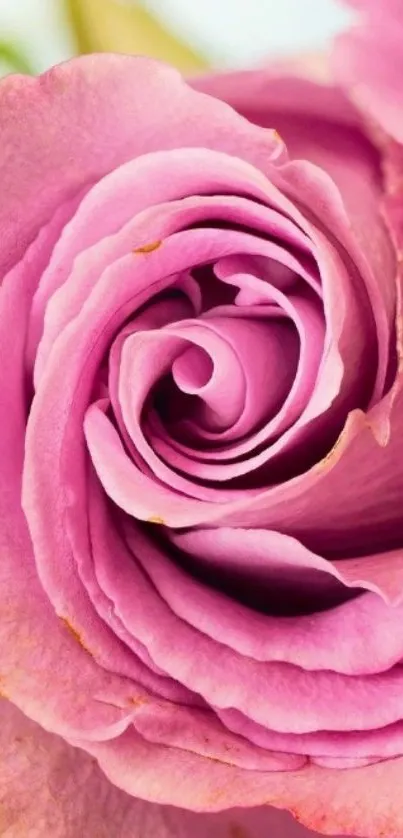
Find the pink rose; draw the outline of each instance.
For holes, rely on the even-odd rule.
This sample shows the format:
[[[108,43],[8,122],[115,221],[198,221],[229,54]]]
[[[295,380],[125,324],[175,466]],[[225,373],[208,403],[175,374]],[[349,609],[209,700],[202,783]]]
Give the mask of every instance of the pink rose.
[[[211,76],[187,86],[174,71],[145,59],[100,55],[75,60],[36,79],[9,77],[0,84],[1,162],[1,489],[1,691],[13,703],[4,709],[4,751],[19,762],[9,738],[22,728],[28,762],[36,741],[50,754],[45,766],[35,754],[35,782],[44,775],[41,823],[56,817],[50,799],[65,793],[57,810],[61,835],[157,835],[198,835],[264,836],[264,830],[307,834],[263,805],[290,810],[305,826],[323,833],[390,837],[403,831],[400,785],[403,765],[403,615],[401,298],[394,222],[380,168],[382,156],[357,112],[337,87],[267,71]],[[154,804],[168,804],[207,814],[173,813]],[[87,756],[94,756],[114,787]],[[128,822],[115,820],[124,807]],[[20,775],[10,767],[14,786]]]
[[[355,102],[393,138],[399,142],[403,143],[403,122],[402,118],[403,96],[402,76],[403,72],[403,53],[402,49],[403,29],[403,7],[402,0],[345,0],[362,14],[357,17],[357,24],[339,38],[334,53],[333,65],[340,81],[344,81],[351,90]]]

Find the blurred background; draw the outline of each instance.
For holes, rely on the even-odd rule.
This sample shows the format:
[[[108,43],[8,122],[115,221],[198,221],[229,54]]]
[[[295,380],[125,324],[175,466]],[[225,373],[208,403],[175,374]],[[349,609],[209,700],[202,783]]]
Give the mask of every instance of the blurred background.
[[[243,67],[260,63],[268,58],[323,48],[332,36],[346,26],[349,16],[343,4],[334,0],[144,0],[140,2],[133,0],[0,0],[0,74],[12,71],[38,72],[77,53],[95,51],[115,51],[147,54],[171,62],[187,73],[209,67]]]

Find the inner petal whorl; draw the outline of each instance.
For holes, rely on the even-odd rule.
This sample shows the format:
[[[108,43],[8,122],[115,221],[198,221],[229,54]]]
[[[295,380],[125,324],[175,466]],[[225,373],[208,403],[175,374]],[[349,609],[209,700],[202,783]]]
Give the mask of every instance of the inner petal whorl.
[[[212,377],[214,369],[214,365],[212,360],[206,351],[199,347],[193,346],[188,348],[173,362],[172,369],[172,375],[176,384],[183,392],[196,395],[204,391]]]

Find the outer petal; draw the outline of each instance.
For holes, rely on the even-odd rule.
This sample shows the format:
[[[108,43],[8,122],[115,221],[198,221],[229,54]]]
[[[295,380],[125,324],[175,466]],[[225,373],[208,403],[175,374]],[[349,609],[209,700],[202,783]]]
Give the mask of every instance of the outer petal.
[[[380,7],[379,0],[345,0],[346,3],[361,11],[368,12],[372,12],[378,10]],[[401,0],[383,0],[382,7],[382,12],[398,16],[402,11],[402,7]]]
[[[334,179],[341,190],[345,200],[358,201],[350,178],[361,177],[361,190],[368,184],[370,192],[377,194],[381,185],[378,156],[372,145],[364,136],[359,114],[340,89],[332,84],[317,80],[317,75],[307,61],[307,70],[299,63],[293,67],[288,65],[276,65],[260,70],[213,74],[191,80],[194,87],[224,100],[254,123],[263,126],[274,125],[286,142],[291,158],[308,160],[324,168]],[[361,191],[363,209],[365,209],[365,201]]]
[[[354,5],[367,14],[362,23],[352,28],[336,40],[333,57],[333,65],[335,74],[355,102],[391,136],[399,142],[403,141],[403,117],[402,113],[403,93],[401,82],[403,67],[403,60],[401,46],[403,34],[403,8],[399,0],[391,0],[381,3],[374,0],[355,0]]]
[[[149,803],[133,798],[110,783],[92,757],[73,747],[57,736],[46,732],[26,717],[11,704],[3,700],[1,706],[0,744],[2,756],[0,767],[0,797],[1,801],[0,834],[6,838],[40,838],[47,835],[57,838],[125,838],[228,838],[306,838],[313,834],[295,822],[289,814],[267,807],[249,810],[235,809],[215,814],[198,814],[176,808]]]
[[[67,623],[55,615],[40,584],[34,564],[31,543],[21,505],[21,476],[24,453],[25,414],[24,361],[24,341],[32,296],[37,280],[37,275],[43,268],[48,246],[54,239],[57,227],[63,220],[64,208],[31,246],[23,259],[6,277],[0,292],[0,355],[2,359],[0,414],[1,433],[0,438],[1,483],[0,494],[0,595],[1,609],[0,632],[0,667],[2,692],[11,697],[18,695],[17,703],[47,727],[51,728],[62,704],[65,711],[63,732],[96,730],[97,735],[116,735],[125,727],[124,714],[102,704],[95,698],[102,686],[111,686],[111,677],[97,666],[86,650],[77,643],[78,637]],[[14,338],[10,341],[10,327]]]
[[[152,752],[147,751],[141,738],[131,730],[114,743],[91,744],[88,748],[98,759],[109,777],[118,785],[128,791],[148,799],[163,801],[169,798],[171,803],[188,806],[197,811],[217,811],[235,806],[255,806],[268,805],[289,809],[300,822],[322,834],[362,836],[366,838],[396,838],[403,833],[403,811],[398,791],[401,787],[403,774],[403,759],[399,758],[364,767],[347,769],[342,771],[310,765],[296,772],[280,772],[273,774],[256,771],[244,771],[165,746],[154,745]]]
[[[1,252],[0,259],[0,275],[19,259],[42,225],[62,202],[119,165],[147,151],[192,146],[212,148],[240,156],[264,169],[285,150],[273,131],[263,131],[250,124],[215,99],[197,94],[184,83],[177,71],[149,59],[114,55],[80,57],[51,70],[39,78],[9,76],[0,84],[0,129],[2,148],[0,171],[3,198],[0,213]]]

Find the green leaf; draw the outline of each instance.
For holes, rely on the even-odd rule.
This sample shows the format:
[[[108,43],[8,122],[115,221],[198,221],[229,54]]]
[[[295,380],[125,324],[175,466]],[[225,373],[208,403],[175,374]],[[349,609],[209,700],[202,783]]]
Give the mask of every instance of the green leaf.
[[[206,67],[206,61],[189,46],[164,27],[162,23],[139,3],[120,0],[64,0],[75,34],[78,49],[80,53],[97,52],[116,52],[146,55],[166,61],[183,71],[190,72],[200,70]]]
[[[34,69],[22,50],[14,44],[4,41],[0,41],[0,64],[4,65],[12,71],[27,74],[34,74]]]

